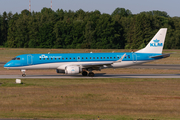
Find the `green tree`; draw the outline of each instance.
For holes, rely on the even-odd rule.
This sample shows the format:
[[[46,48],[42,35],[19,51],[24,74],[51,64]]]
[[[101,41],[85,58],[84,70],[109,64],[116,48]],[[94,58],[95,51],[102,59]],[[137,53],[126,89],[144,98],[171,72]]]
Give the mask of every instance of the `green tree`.
[[[127,9],[127,10],[124,8],[116,8],[112,14],[110,15],[112,16],[119,15],[125,17],[132,15],[131,11]]]
[[[1,18],[1,36],[0,45],[4,45],[7,40],[8,35],[7,37],[8,33],[8,14],[5,12],[4,12],[2,17]]]
[[[94,31],[93,26],[94,22],[92,21],[88,21],[85,27],[84,36],[84,40],[81,46],[81,48],[86,48],[90,49],[92,44],[94,40],[95,29]]]

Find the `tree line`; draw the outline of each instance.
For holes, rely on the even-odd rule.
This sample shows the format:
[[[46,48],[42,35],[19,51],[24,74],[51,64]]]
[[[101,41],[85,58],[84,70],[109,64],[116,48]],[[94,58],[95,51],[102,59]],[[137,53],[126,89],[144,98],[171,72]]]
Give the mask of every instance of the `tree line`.
[[[74,12],[70,10],[68,11],[60,10],[54,11],[49,8],[44,8],[39,12],[29,12],[28,10],[24,10],[19,14],[17,13],[13,14],[10,12],[8,13],[4,12],[0,17],[0,47],[23,48],[70,48],[77,49],[81,48],[96,49],[140,49],[146,46],[146,45],[156,33],[160,28],[168,28],[166,39],[164,46],[165,49],[180,49],[180,17],[170,17],[166,12],[162,11],[156,11],[142,12],[138,14],[133,14],[130,10],[123,8],[116,8],[111,15],[107,14],[101,14],[98,10],[90,12],[86,12],[81,9]]]

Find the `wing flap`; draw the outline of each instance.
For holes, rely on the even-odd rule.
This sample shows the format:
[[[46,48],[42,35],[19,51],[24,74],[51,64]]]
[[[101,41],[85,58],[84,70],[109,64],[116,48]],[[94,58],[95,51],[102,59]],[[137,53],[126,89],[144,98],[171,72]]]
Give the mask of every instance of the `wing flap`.
[[[105,63],[92,63],[84,64],[80,64],[80,66],[85,67],[89,67],[100,66],[98,67],[105,65],[111,65],[113,63],[111,62],[107,62]]]

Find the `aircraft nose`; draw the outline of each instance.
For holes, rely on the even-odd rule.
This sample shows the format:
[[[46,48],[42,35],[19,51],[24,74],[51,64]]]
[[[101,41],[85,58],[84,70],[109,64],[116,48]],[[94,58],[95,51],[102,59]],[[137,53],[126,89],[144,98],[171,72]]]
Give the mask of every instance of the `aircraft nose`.
[[[5,64],[4,67],[5,68],[7,68],[11,66],[11,62],[10,64],[9,62]]]

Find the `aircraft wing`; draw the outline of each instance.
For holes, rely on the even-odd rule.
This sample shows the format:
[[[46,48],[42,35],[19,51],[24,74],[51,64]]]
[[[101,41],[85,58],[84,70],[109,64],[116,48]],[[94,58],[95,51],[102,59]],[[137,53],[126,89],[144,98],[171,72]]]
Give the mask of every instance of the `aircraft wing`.
[[[117,63],[122,61],[126,54],[126,52],[119,60],[115,61],[106,62],[100,63],[90,63],[86,64],[88,63],[84,64],[79,64],[79,66],[86,67],[98,67],[102,66],[107,65],[107,66],[113,64],[113,63]]]
[[[79,63],[69,64],[65,64],[58,67],[57,69],[64,69],[66,65],[67,66],[80,66],[82,68],[91,68],[89,67],[97,68],[107,66],[112,67],[110,66],[114,63],[118,63],[122,61],[126,54],[126,52],[120,59],[116,61],[111,61],[103,62],[99,63],[101,62],[97,63],[98,62],[94,63],[95,62],[87,63],[81,63],[77,64]]]
[[[169,55],[173,53],[166,53],[168,54],[164,54],[155,56],[151,56],[150,58],[156,58],[161,57],[165,58],[171,56]]]
[[[104,65],[110,65],[114,62],[107,62],[105,63],[93,63],[85,64],[81,64],[79,65],[86,68],[89,67],[100,67]]]

